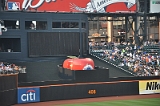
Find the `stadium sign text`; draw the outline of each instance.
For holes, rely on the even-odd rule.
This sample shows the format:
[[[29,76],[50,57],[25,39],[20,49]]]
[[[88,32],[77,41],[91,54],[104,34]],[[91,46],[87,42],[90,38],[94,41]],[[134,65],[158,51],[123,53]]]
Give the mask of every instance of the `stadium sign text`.
[[[37,4],[33,5],[32,6],[32,1],[34,0],[24,0],[22,4],[22,8],[27,9],[30,7],[33,8],[37,8],[41,6],[44,2],[47,2],[48,3],[52,1],[55,2],[57,0],[39,0],[39,2]]]
[[[144,81],[139,81],[139,94],[151,94],[160,93],[160,80],[148,80]]]
[[[40,95],[39,91],[40,93],[39,88],[19,88],[18,91],[18,103],[22,103],[35,102],[39,102],[40,100],[39,94]]]
[[[147,90],[159,90],[160,88],[160,83],[156,82],[147,82],[146,89]]]

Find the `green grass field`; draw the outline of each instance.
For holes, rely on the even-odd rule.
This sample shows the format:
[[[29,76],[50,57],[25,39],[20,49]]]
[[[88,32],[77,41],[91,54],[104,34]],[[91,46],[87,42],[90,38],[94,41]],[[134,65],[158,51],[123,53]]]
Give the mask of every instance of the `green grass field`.
[[[63,106],[160,106],[160,98],[152,98],[150,99],[144,99],[130,100],[120,100],[110,101],[96,102],[87,103],[79,104],[72,104],[60,105]]]

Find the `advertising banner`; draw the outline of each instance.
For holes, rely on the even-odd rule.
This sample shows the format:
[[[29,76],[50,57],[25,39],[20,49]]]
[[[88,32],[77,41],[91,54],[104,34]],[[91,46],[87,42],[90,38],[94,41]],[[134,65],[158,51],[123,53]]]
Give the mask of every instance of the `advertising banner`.
[[[29,10],[34,10],[36,9],[37,11],[56,12],[90,12],[98,12],[102,13],[109,12],[136,12],[136,0],[7,0],[7,5],[6,9],[9,10]]]
[[[149,80],[145,81],[139,81],[139,94],[151,94],[160,93],[160,80]]]
[[[150,13],[159,13],[160,11],[160,0],[150,0]]]
[[[18,102],[19,104],[24,103],[35,102],[39,102],[40,100],[40,89],[38,88],[18,88]]]

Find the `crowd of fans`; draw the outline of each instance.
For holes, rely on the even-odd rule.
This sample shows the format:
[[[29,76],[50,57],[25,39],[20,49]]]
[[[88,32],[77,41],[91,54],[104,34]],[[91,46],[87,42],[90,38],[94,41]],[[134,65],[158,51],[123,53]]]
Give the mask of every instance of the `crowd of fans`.
[[[22,73],[26,73],[26,67],[25,66],[21,67],[23,66],[18,66],[14,64],[11,64],[7,62],[0,62],[0,75],[3,74],[9,74]]]
[[[160,42],[155,42],[145,41],[142,46],[138,46],[135,44],[131,44],[128,42],[124,42],[120,44],[116,43],[110,43],[106,44],[105,42],[98,43],[92,42],[90,42],[90,50],[92,54],[96,55],[105,60],[118,66],[135,74],[138,76],[160,76]]]

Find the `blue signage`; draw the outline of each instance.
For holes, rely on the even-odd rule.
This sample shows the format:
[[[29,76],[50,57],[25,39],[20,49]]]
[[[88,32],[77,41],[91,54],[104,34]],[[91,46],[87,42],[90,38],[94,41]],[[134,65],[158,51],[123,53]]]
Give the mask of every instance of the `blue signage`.
[[[40,100],[40,89],[38,88],[18,88],[18,101],[19,105],[21,103],[37,102],[41,101]]]
[[[20,3],[18,2],[9,2],[7,3],[8,7],[8,10],[16,10],[20,9]]]

